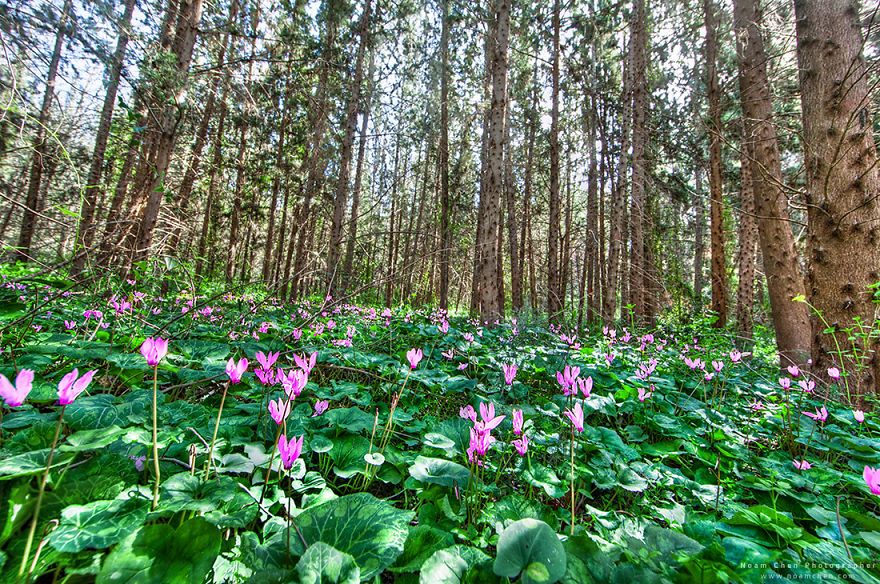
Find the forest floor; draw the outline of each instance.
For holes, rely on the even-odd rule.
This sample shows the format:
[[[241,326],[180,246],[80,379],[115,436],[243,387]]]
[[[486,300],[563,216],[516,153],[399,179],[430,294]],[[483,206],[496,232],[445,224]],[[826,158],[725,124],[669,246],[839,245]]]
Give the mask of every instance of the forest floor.
[[[779,374],[771,341],[761,337],[748,354],[703,321],[686,324],[664,323],[650,331],[620,324],[575,332],[523,318],[489,326],[429,309],[369,307],[314,300],[288,306],[263,295],[166,293],[137,281],[121,281],[103,295],[65,291],[70,282],[15,272],[0,290],[0,369],[9,381],[0,385],[0,581],[118,582],[536,582],[756,582],[774,579],[878,582],[880,569],[880,418],[836,404],[800,370]]]

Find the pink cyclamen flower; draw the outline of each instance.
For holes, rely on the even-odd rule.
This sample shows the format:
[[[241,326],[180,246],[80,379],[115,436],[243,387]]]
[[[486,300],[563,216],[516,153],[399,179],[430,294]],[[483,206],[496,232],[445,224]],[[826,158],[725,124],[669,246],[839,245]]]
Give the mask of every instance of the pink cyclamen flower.
[[[520,456],[525,456],[527,452],[528,448],[528,440],[527,436],[523,436],[519,439],[513,440],[512,444],[515,448]]]
[[[17,407],[23,404],[31,390],[34,376],[34,371],[27,369],[23,369],[17,374],[14,387],[4,375],[0,374],[0,397],[2,397],[8,407]]]
[[[279,356],[279,352],[270,352],[266,354],[259,350],[256,354],[256,358],[262,369],[267,371],[272,369]]]
[[[828,412],[825,406],[822,406],[821,409],[817,409],[815,413],[807,412],[801,412],[805,415],[816,421],[821,422],[825,422],[828,416]]]
[[[732,363],[737,363],[741,361],[743,354],[739,351],[735,349],[728,353]]]
[[[307,374],[310,374],[312,370],[315,366],[317,360],[318,352],[313,352],[308,358],[301,356],[297,354],[294,355],[294,360],[297,366],[301,369]]]
[[[856,410],[854,411],[853,412],[853,416],[856,421],[860,424],[864,422],[865,418],[864,412],[860,410]]]
[[[716,373],[720,373],[724,366],[724,362],[719,360],[712,360],[712,365]]]
[[[475,427],[479,433],[487,433],[498,426],[506,416],[495,416],[495,411],[494,404],[490,402],[489,403],[481,402],[480,407],[480,413],[481,421],[475,422]]]
[[[586,379],[582,378],[577,378],[577,388],[583,395],[585,400],[591,396],[591,392],[593,387],[593,382],[592,377],[587,377]]]
[[[290,370],[286,374],[279,377],[284,391],[290,396],[294,398],[299,396],[308,383],[308,373],[302,370]]]
[[[839,381],[841,374],[841,373],[839,369],[835,367],[830,367],[832,368],[828,368],[827,373],[829,377],[830,378],[834,381]]]
[[[461,371],[467,368],[468,364],[469,363],[465,362],[460,364],[459,364],[457,368]]]
[[[864,466],[863,477],[872,494],[880,496],[880,468],[876,469],[866,466]]]
[[[283,398],[277,398],[279,399],[269,401],[268,408],[270,415],[276,424],[280,425],[289,415],[291,408],[291,403],[288,399],[286,402]]]
[[[804,471],[809,470],[812,466],[808,461],[804,460],[799,461],[794,459],[793,464],[796,469]]]
[[[261,368],[255,370],[255,375],[263,385],[273,385],[275,382],[275,374],[274,370],[270,369],[266,370]]]
[[[64,320],[65,330],[70,330],[75,329],[77,325],[75,321]]]
[[[160,337],[153,338],[149,336],[143,343],[140,349],[140,351],[150,366],[156,367],[160,361],[164,358],[168,350],[168,340]]]
[[[326,412],[329,406],[329,400],[320,400],[315,403],[314,410],[312,417],[316,417],[321,415]]]
[[[296,438],[292,438],[288,441],[287,437],[283,434],[279,437],[278,444],[278,449],[282,464],[285,469],[289,470],[293,464],[300,456],[303,442],[303,436]]]
[[[423,357],[423,353],[421,349],[417,348],[413,348],[406,353],[406,356],[412,370],[416,369],[419,363]]]
[[[811,380],[803,379],[798,382],[798,386],[806,393],[812,393],[815,388],[815,380],[809,379]]]
[[[569,395],[572,391],[580,372],[580,367],[574,366],[566,365],[563,371],[557,371],[556,376],[557,381],[562,388],[565,395]]]
[[[522,434],[522,430],[524,422],[522,410],[514,410],[512,415],[513,429],[514,434],[518,436]]]
[[[467,419],[474,423],[477,421],[477,414],[475,410],[472,405],[469,404],[459,409],[459,416],[464,419]]]
[[[517,366],[514,362],[514,364],[503,364],[502,367],[506,385],[511,385],[515,378],[517,373]]]
[[[232,357],[227,361],[226,372],[232,384],[237,384],[241,382],[242,376],[247,370],[248,366],[248,360],[245,358],[240,359],[237,365]]]
[[[790,389],[791,385],[791,379],[787,377],[783,377],[778,380],[779,384],[783,389],[788,390]]]
[[[86,373],[79,377],[78,370],[75,368],[61,379],[58,385],[58,390],[59,404],[64,406],[72,403],[88,386],[97,372],[97,370],[93,370]]]
[[[792,377],[796,378],[800,375],[800,371],[798,366],[796,365],[792,365],[787,367],[787,370]]]
[[[651,398],[653,394],[654,386],[655,385],[651,385],[650,390],[648,390],[642,387],[638,388],[638,398],[640,402],[644,402],[647,399]]]
[[[569,419],[578,432],[583,432],[584,428],[584,413],[580,402],[577,402],[572,410],[567,409],[563,412]]]

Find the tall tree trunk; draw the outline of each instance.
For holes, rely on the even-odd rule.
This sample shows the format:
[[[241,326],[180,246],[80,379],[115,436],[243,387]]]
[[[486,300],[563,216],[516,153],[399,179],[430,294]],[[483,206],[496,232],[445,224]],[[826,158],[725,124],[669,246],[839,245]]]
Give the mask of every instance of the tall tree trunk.
[[[622,103],[621,124],[621,145],[617,167],[618,178],[612,205],[612,213],[609,237],[609,251],[606,292],[603,304],[602,318],[607,324],[615,318],[618,293],[623,287],[621,274],[627,273],[622,267],[624,254],[626,248],[625,237],[627,194],[626,178],[629,160],[630,136],[632,117],[632,95],[634,38],[631,38],[622,72],[623,84],[621,99]],[[623,295],[621,293],[621,304],[625,304]]]
[[[290,89],[290,70],[288,74],[283,92],[281,96],[282,118],[278,133],[278,142],[276,148],[273,177],[272,181],[270,206],[268,212],[268,221],[262,271],[262,279],[268,286],[271,282],[271,277],[273,261],[273,247],[275,235],[275,220],[282,177],[287,173],[285,158],[285,140],[288,128],[290,113],[289,93]],[[287,202],[285,196],[284,211],[285,215]]]
[[[217,56],[217,69],[222,70],[226,67],[224,75],[215,77],[210,87],[197,131],[190,160],[184,175],[176,198],[178,207],[179,223],[175,228],[170,239],[168,246],[169,253],[176,254],[184,225],[187,220],[189,205],[196,178],[199,173],[202,157],[202,152],[207,141],[208,130],[216,108],[217,95],[221,84],[228,84],[232,68],[227,68],[224,62],[230,43],[230,33],[227,29],[220,44]],[[239,7],[239,0],[232,0],[228,18],[228,26],[232,28],[238,15]]]
[[[711,309],[717,316],[714,326],[722,329],[727,323],[727,275],[724,240],[721,143],[721,113],[720,94],[717,71],[717,40],[716,36],[717,14],[713,0],[703,0],[704,15],[706,32],[705,49],[709,112],[709,165],[711,244],[711,285],[712,295]]]
[[[511,296],[511,304],[513,312],[516,313],[522,310],[522,274],[520,270],[519,245],[517,238],[516,200],[517,187],[514,176],[513,151],[510,135],[512,108],[508,106],[507,121],[505,129],[506,141],[508,147],[505,157],[505,176],[504,189],[507,211],[508,242],[510,259]]]
[[[366,148],[368,138],[367,133],[370,118],[375,70],[375,53],[371,52],[368,70],[368,89],[363,108],[354,182],[352,189],[352,202],[351,206],[349,234],[346,244],[346,250],[343,271],[344,281],[346,289],[350,288],[354,280],[354,252],[357,241],[360,206]]]
[[[449,115],[448,103],[449,99],[449,42],[451,22],[449,11],[449,0],[441,0],[442,12],[440,51],[441,62],[440,117],[438,161],[440,177],[440,204],[441,208],[440,223],[440,230],[441,234],[439,268],[440,272],[439,281],[439,308],[448,310],[449,296],[449,278],[452,236],[452,208],[449,189],[449,139],[448,135]]]
[[[629,272],[629,301],[634,307],[635,315],[642,316],[647,315],[646,304],[647,269],[646,256],[646,239],[645,227],[647,216],[647,184],[648,180],[646,150],[648,139],[647,117],[648,111],[648,99],[647,72],[648,66],[647,43],[647,18],[645,8],[645,0],[634,0],[632,44],[633,48],[632,70],[633,80],[633,109],[632,187],[630,221],[631,237],[631,248]]]
[[[136,184],[130,216],[132,224],[137,224],[137,230],[132,230],[126,239],[133,262],[144,259],[148,256],[164,193],[163,186],[180,120],[183,114],[183,99],[203,5],[202,0],[181,0],[182,4],[178,12],[175,33],[170,49],[176,58],[176,79],[170,83],[168,95],[161,91],[155,95],[154,106],[159,110],[155,121],[150,115],[149,132],[153,135],[155,142],[152,154],[141,161],[140,182]]]
[[[64,41],[67,31],[68,20],[71,18],[72,0],[65,0],[59,20],[52,54],[49,65],[43,99],[37,122],[33,148],[25,207],[14,257],[25,262],[30,261],[32,253],[31,248],[36,227],[42,175],[48,150],[47,132],[57,75]]]
[[[695,161],[695,193],[694,202],[695,214],[694,235],[695,239],[694,244],[693,270],[694,276],[693,282],[694,298],[698,308],[702,307],[703,301],[702,291],[704,286],[704,269],[705,249],[704,234],[706,217],[705,202],[703,196],[703,171],[702,167],[703,159],[698,156]]]
[[[734,24],[736,31],[739,72],[740,96],[745,122],[746,141],[751,143],[750,150],[754,152],[751,167],[759,234],[778,349],[782,366],[793,363],[804,365],[809,357],[810,324],[806,305],[791,300],[805,294],[805,287],[788,215],[776,132],[774,124],[770,90],[767,72],[767,56],[758,24],[758,15],[754,0],[734,0]]]
[[[589,125],[588,138],[588,156],[587,229],[585,247],[584,266],[581,287],[579,313],[579,327],[583,325],[584,313],[583,303],[586,303],[587,315],[587,320],[591,322],[595,320],[600,307],[600,299],[599,270],[601,249],[599,245],[598,165],[596,153],[597,129],[597,102],[595,92],[590,90],[590,111],[586,117],[586,121]]]
[[[343,221],[348,200],[350,168],[357,122],[357,117],[363,80],[364,61],[369,38],[369,29],[371,6],[371,0],[366,0],[358,29],[359,42],[356,54],[354,71],[351,81],[344,125],[344,131],[340,151],[339,172],[334,200],[325,278],[331,294],[335,294],[341,287],[337,272],[341,250]]]
[[[812,351],[813,369],[826,379],[828,367],[836,366],[846,371],[845,386],[858,394],[856,401],[861,405],[866,392],[880,393],[880,344],[875,337],[869,339],[858,336],[853,343],[847,329],[863,327],[866,332],[878,315],[869,286],[880,280],[880,205],[880,173],[873,131],[872,100],[869,90],[870,77],[863,54],[864,40],[860,26],[858,1],[852,0],[821,1],[813,0],[795,0],[795,11],[807,182],[809,261],[808,290],[810,303],[825,319],[812,318]],[[840,363],[834,348],[853,345],[863,357],[855,357],[848,351]],[[832,333],[825,333],[828,324],[836,330]]]
[[[316,107],[312,110],[310,133],[305,155],[298,173],[306,178],[301,184],[302,202],[296,218],[293,222],[295,226],[307,226],[311,220],[312,200],[323,187],[321,172],[324,167],[322,163],[325,138],[330,106],[328,94],[329,90],[329,79],[337,33],[338,17],[334,10],[328,10],[325,15],[326,27],[322,52],[322,62],[313,101]],[[291,284],[291,296],[296,298],[302,288],[299,284],[304,275],[307,260],[306,245],[309,229],[299,228],[296,237],[296,244],[293,280]],[[290,279],[289,270],[285,268],[285,280]]]
[[[470,308],[471,315],[478,314],[481,296],[480,286],[483,279],[481,272],[484,261],[483,255],[488,252],[481,243],[480,234],[484,231],[483,223],[487,215],[485,207],[488,201],[486,194],[488,170],[488,156],[490,133],[489,129],[490,125],[493,74],[492,69],[497,42],[498,26],[497,12],[494,5],[495,0],[488,0],[487,5],[487,32],[485,36],[484,50],[483,99],[477,110],[482,110],[482,124],[480,162],[479,200],[473,262]],[[483,105],[490,104],[489,108]]]
[[[740,198],[739,251],[737,261],[738,278],[739,282],[737,294],[736,317],[738,336],[747,343],[751,341],[753,334],[753,308],[755,293],[755,276],[758,232],[755,217],[755,203],[750,160],[754,157],[750,151],[751,145],[749,141],[744,141],[741,148],[740,191]]]
[[[226,95],[229,87],[225,84],[220,103],[220,110],[217,117],[217,123],[213,139],[212,152],[212,164],[208,188],[208,193],[204,210],[204,215],[198,242],[195,273],[201,276],[205,257],[208,252],[208,245],[216,196],[218,173],[223,174],[223,156],[222,147],[225,128],[225,122],[228,111],[226,104]]]
[[[548,317],[554,322],[561,319],[564,301],[564,289],[562,282],[559,263],[560,255],[560,229],[561,215],[559,134],[560,52],[560,0],[554,0],[552,19],[553,37],[552,46],[551,83],[551,121],[549,139],[549,152],[550,164],[549,175],[548,258],[547,305]]]
[[[243,202],[242,197],[244,187],[248,148],[248,136],[250,128],[251,98],[247,94],[243,100],[243,104],[238,122],[240,133],[238,153],[236,164],[236,175],[233,198],[228,249],[225,274],[227,283],[232,282],[236,263],[241,260],[238,256],[239,246],[239,234]],[[255,11],[251,16],[251,43],[245,87],[246,93],[249,94],[253,79],[253,67],[256,55],[256,44],[260,13],[260,6],[258,0]]]
[[[87,253],[94,239],[94,222],[97,203],[102,197],[102,182],[101,177],[116,99],[127,46],[130,36],[129,30],[135,6],[135,0],[126,0],[123,16],[119,24],[119,33],[116,46],[108,72],[107,87],[101,112],[88,176],[82,198],[79,223],[74,244],[74,258],[71,264],[71,275],[76,276],[82,272],[88,257]]]
[[[486,322],[500,317],[503,310],[498,301],[498,231],[500,227],[500,215],[503,175],[504,133],[505,115],[507,104],[508,52],[510,26],[510,0],[494,0],[495,35],[491,35],[495,42],[492,52],[492,64],[490,69],[492,78],[492,96],[488,119],[488,144],[486,162],[486,186],[481,196],[480,207],[482,219],[477,237],[477,248],[481,250],[478,274],[479,282],[480,318]]]

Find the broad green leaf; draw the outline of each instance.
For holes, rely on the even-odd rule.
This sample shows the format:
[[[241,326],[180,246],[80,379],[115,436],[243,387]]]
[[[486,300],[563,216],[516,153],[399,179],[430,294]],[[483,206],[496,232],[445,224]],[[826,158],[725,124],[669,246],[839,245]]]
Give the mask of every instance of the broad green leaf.
[[[48,541],[51,546],[61,552],[75,553],[87,549],[104,549],[118,542],[139,528],[146,518],[149,505],[149,501],[134,498],[103,500],[95,501],[83,506],[73,505],[64,509],[59,526],[49,535]]]
[[[494,571],[497,575],[512,578],[520,577],[523,584],[553,584],[563,577],[566,570],[566,557],[564,549],[556,534],[550,526],[539,520],[526,518],[509,525],[500,535],[497,546],[497,554],[494,565]]]
[[[358,584],[360,580],[360,569],[352,556],[342,552],[323,542],[316,542],[308,547],[296,566],[296,570],[299,575],[301,584]]]
[[[467,488],[470,477],[470,470],[462,465],[445,459],[433,458],[418,456],[409,469],[409,473],[412,477],[421,482],[449,487],[457,486],[463,489]]]
[[[408,535],[408,524],[413,516],[412,512],[399,510],[367,493],[359,493],[338,498],[308,509],[297,516],[296,522],[306,542],[310,544],[320,541],[328,544],[340,551],[352,556],[361,570],[361,579],[369,580],[392,564],[402,552]],[[302,553],[301,544],[296,537],[291,543]]]
[[[211,569],[220,550],[221,534],[215,527],[200,518],[187,520],[176,530],[168,524],[154,524],[143,527],[123,540],[106,559],[97,578],[97,584],[161,584],[165,583],[186,584],[201,584]]]
[[[478,549],[462,545],[456,545],[434,552],[424,563],[421,569],[419,580],[420,584],[460,584],[464,582],[467,573],[473,567],[490,561],[490,557]]]

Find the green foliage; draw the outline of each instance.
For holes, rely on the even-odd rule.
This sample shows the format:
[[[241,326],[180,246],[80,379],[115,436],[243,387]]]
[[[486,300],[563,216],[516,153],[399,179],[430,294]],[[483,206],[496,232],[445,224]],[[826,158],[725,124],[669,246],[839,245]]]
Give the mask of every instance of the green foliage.
[[[24,364],[35,369],[34,388],[24,406],[0,408],[0,580],[15,576],[60,415],[55,388],[59,379],[72,368],[99,370],[88,390],[64,410],[36,533],[45,535],[33,576],[45,579],[54,573],[105,582],[351,582],[393,578],[405,582],[728,582],[817,574],[869,583],[880,574],[870,563],[880,550],[880,511],[861,473],[865,466],[880,468],[880,424],[871,410],[860,423],[851,410],[817,396],[841,394],[834,385],[809,393],[796,387],[805,372],[783,391],[768,338],[759,329],[752,356],[731,360],[732,339],[702,322],[666,323],[654,331],[617,329],[615,336],[580,329],[576,343],[527,318],[488,329],[455,317],[441,335],[436,316],[424,311],[393,311],[391,317],[369,317],[370,308],[342,308],[322,316],[313,305],[288,307],[250,296],[195,300],[191,313],[212,306],[211,317],[176,318],[193,294],[150,297],[132,313],[117,314],[87,294],[55,307],[39,335],[24,322],[0,343],[19,359],[0,363],[9,378]],[[256,351],[281,351],[276,368],[295,369],[294,356],[318,352],[317,362],[282,427],[267,412],[268,401],[287,399],[281,385],[264,386],[254,374]],[[152,370],[137,351],[144,338],[159,326],[172,343],[158,370],[157,431],[161,477],[157,509],[149,510],[152,485]],[[495,441],[477,461],[468,457],[473,424],[466,411],[491,402],[501,419],[491,433]],[[240,384],[229,387],[208,475],[207,457],[230,357],[247,357],[253,364]],[[593,380],[591,396],[563,396],[555,375],[568,364]],[[282,467],[276,447],[278,433],[305,438],[301,454],[288,471]],[[96,305],[105,309],[106,330],[90,319],[88,331],[63,329],[63,320],[77,320]],[[529,449],[523,457],[514,449],[513,412],[521,410]],[[564,412],[578,402],[585,413],[584,430],[573,436]],[[425,356],[412,373],[404,355],[416,346]],[[506,386],[500,366],[517,363],[516,381]],[[824,405],[829,413],[824,423],[805,417]],[[353,327],[352,347],[335,344]],[[575,526],[571,528],[571,491],[575,493]],[[327,412],[316,414],[316,401],[327,400]],[[808,471],[794,468],[801,459],[812,463]],[[685,359],[698,359],[705,365],[690,367]],[[844,571],[850,557],[860,568]]]

